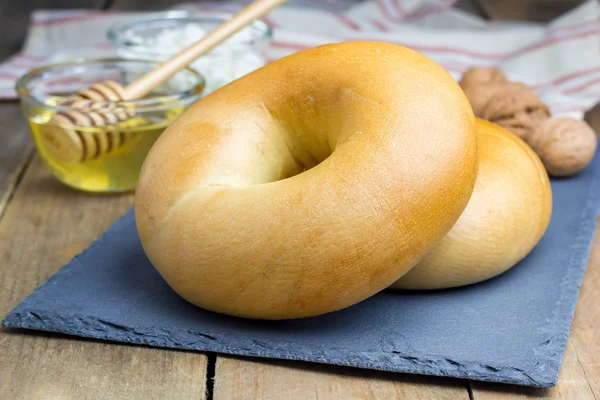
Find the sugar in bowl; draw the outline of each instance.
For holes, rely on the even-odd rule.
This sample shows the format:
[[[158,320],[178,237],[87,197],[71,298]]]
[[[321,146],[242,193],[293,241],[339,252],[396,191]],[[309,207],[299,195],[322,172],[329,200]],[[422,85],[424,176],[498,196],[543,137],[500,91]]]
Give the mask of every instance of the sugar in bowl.
[[[195,42],[229,19],[230,15],[214,16],[200,16],[182,11],[181,12],[156,13],[144,18],[120,23],[111,27],[108,32],[109,40],[117,50],[120,57],[163,61]],[[272,31],[267,25],[259,20],[255,20],[212,50],[191,63],[190,67],[201,73],[206,79],[205,95],[230,82],[266,64],[266,48],[272,37]]]

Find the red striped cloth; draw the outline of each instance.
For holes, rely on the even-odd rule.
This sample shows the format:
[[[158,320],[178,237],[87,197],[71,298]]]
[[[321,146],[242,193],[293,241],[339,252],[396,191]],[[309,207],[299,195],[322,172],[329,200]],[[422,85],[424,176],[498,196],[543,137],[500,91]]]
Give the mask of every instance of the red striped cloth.
[[[525,24],[489,22],[453,8],[453,0],[290,0],[286,4],[270,13],[264,20],[273,28],[274,36],[267,53],[268,59],[273,60],[298,50],[322,44],[347,40],[378,40],[401,44],[421,52],[438,62],[457,79],[471,66],[500,66],[510,78],[531,84],[555,114],[567,114],[577,117],[600,99],[600,6],[596,0],[591,0],[548,24]],[[0,64],[0,98],[15,98],[14,84],[17,78],[31,68],[45,63],[77,57],[98,57],[114,55],[114,50],[107,40],[106,31],[112,24],[126,19],[140,17],[139,13],[112,13],[84,10],[50,11],[39,10],[32,14],[27,40],[22,52]],[[180,5],[176,8],[204,15],[230,13],[237,11],[250,0],[238,0],[218,3],[203,2]],[[83,25],[87,34],[81,35]]]

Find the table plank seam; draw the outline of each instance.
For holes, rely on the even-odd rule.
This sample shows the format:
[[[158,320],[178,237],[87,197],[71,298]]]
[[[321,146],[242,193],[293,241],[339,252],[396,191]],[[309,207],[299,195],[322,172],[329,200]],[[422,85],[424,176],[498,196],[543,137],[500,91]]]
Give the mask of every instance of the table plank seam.
[[[583,373],[583,375],[592,395],[594,398],[594,400],[597,400],[597,397],[587,375],[587,372],[585,367],[581,362],[578,351],[576,347],[577,346],[573,346],[574,351],[576,356],[577,362],[579,365]]]
[[[216,369],[217,355],[214,353],[206,353],[207,359],[207,363],[205,380],[206,394],[206,400],[213,400],[214,394],[214,389],[216,376]]]
[[[22,181],[25,174],[27,170],[31,164],[35,151],[31,148],[23,159],[16,167],[11,173],[15,177],[9,185],[6,191],[0,199],[0,221],[2,221],[5,211],[9,206],[13,199],[14,195]]]

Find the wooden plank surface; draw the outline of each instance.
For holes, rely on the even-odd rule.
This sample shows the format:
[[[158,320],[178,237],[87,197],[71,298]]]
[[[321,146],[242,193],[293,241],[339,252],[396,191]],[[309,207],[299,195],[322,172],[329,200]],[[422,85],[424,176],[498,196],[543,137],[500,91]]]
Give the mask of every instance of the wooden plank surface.
[[[85,9],[102,9],[108,0],[11,0],[2,0],[0,3],[0,60],[1,60],[19,51],[23,45],[31,12],[37,9],[66,9],[70,8]]]
[[[0,219],[14,189],[32,155],[33,146],[31,137],[21,116],[21,109],[19,103],[15,101],[9,102],[0,102],[0,158]],[[0,27],[2,27],[0,38],[0,60],[19,50],[25,36],[29,10],[23,10],[17,14],[27,16],[21,19],[18,15],[10,15],[14,2],[0,2]]]
[[[203,399],[205,394],[206,356],[196,353],[161,350],[135,346],[128,346],[10,330],[0,330],[0,399],[175,399],[184,398]],[[132,205],[132,195],[95,195],[74,191],[57,182],[49,173],[36,156],[9,204],[0,223],[0,315],[4,316],[37,286],[41,284],[73,256],[86,247]]]
[[[487,10],[483,8],[479,0],[456,0],[453,6],[457,9],[476,15],[485,19],[489,19],[489,16],[487,14]]]
[[[230,357],[218,357],[216,366],[214,382],[214,400],[243,400],[260,399],[269,400],[292,399],[319,399],[324,400],[347,399],[362,399],[366,400],[383,399],[426,399],[453,400],[470,399],[465,383],[459,380],[397,374],[295,362],[252,360]]]
[[[478,400],[512,400],[533,398],[546,399],[587,400],[600,399],[600,235],[597,231],[589,263],[580,292],[580,296],[577,304],[576,311],[562,365],[557,386],[546,390],[538,390],[502,385],[492,385],[476,382],[472,382],[473,399]]]
[[[33,147],[31,136],[20,116],[21,114],[20,108],[17,102],[0,103],[0,196],[0,219],[6,205],[17,182],[29,160],[32,153]]]
[[[194,1],[186,0],[112,0],[110,8],[111,10],[128,11],[160,11],[165,10],[179,4],[191,3]]]
[[[472,1],[477,1],[485,11],[489,18],[495,20],[513,20],[526,21],[547,22],[582,4],[585,0],[484,0],[469,0]]]
[[[16,101],[0,103],[0,215],[0,315],[3,316],[36,287],[42,283],[73,256],[85,248],[132,204],[132,195],[90,195],[72,190],[57,182],[36,158],[29,169],[24,173],[32,152],[32,141]],[[61,336],[0,329],[0,399],[176,399],[183,398],[204,399],[206,395],[207,356],[197,353],[170,351],[66,338]],[[18,2],[0,2],[0,23],[2,30],[0,45],[0,58],[4,58],[19,50],[23,42],[30,11],[36,8],[101,8],[106,0],[66,0],[56,4],[47,1],[25,0]]]
[[[584,0],[529,0],[525,1],[521,0],[456,0],[455,7],[468,12],[491,19],[500,20],[512,20],[545,22],[549,21],[572,9],[581,4]],[[191,0],[112,0],[110,8],[114,10],[163,10],[174,6],[174,5],[191,2]]]

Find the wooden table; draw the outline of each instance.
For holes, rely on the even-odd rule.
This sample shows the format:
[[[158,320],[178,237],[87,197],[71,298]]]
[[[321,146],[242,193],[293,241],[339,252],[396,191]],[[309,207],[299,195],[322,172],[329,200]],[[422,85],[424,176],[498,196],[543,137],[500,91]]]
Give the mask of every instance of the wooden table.
[[[600,260],[600,235],[596,241],[583,284],[557,387],[546,390],[487,384],[457,379],[444,379],[367,371],[294,362],[271,361],[159,349],[108,343],[47,334],[0,330],[0,400],[25,399],[337,399],[519,399],[525,398],[587,400],[600,396]],[[102,233],[133,204],[132,195],[93,195],[75,191],[62,185],[50,175],[35,152],[17,102],[0,103],[0,316],[4,316],[27,295]],[[73,7],[101,7],[109,4],[114,8],[141,9],[161,2],[131,1],[71,0],[61,4]],[[15,47],[14,32],[24,32],[25,18],[14,13],[6,23],[13,28],[0,44],[0,56],[7,56]],[[1,2],[0,15],[9,7],[16,2]]]

